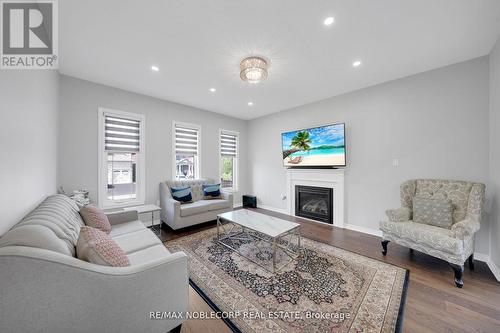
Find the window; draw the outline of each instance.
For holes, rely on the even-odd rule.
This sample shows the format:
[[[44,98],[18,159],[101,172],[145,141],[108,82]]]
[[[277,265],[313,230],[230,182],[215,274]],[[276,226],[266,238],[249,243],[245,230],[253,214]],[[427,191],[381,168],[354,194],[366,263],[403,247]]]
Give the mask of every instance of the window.
[[[142,115],[100,108],[99,109],[99,195],[98,201],[101,207],[106,208],[140,204],[144,204],[145,183],[144,154],[145,156],[144,139],[145,117]]]
[[[220,151],[220,179],[222,188],[237,190],[237,178],[238,156],[238,133],[224,130],[220,130],[220,137],[219,141]]]
[[[195,179],[200,178],[200,137],[201,127],[197,125],[175,122],[173,124],[173,146],[174,156],[173,175],[174,179]]]

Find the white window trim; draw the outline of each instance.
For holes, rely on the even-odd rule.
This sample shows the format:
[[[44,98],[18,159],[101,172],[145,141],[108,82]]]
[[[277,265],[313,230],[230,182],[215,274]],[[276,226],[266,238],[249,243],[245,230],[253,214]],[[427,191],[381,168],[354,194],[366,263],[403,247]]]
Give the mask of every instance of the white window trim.
[[[240,133],[236,131],[223,129],[219,129],[218,143],[219,149],[219,163],[218,174],[219,174],[218,178],[220,182],[222,178],[222,165],[221,161],[222,157],[221,146],[221,137],[222,133],[226,133],[231,134],[236,136],[236,167],[234,168],[235,174],[233,177],[233,187],[227,188],[220,188],[223,190],[229,192],[239,192],[239,167],[240,163],[239,162],[240,158],[239,149]]]
[[[176,140],[175,131],[176,125],[189,128],[194,129],[198,131],[198,150],[197,163],[197,167],[195,172],[198,178],[203,178],[201,173],[202,167],[201,169],[202,143],[202,129],[201,125],[190,123],[183,122],[174,120],[172,123],[172,180],[176,180]]]
[[[141,205],[145,203],[145,161],[146,157],[145,144],[146,139],[145,128],[145,115],[141,114],[126,112],[102,107],[98,107],[98,206],[104,209],[111,208],[117,208],[130,206]],[[140,152],[138,153],[137,178],[138,182],[137,191],[137,195],[135,199],[116,201],[107,200],[107,155],[105,151],[105,132],[104,125],[105,115],[114,115],[121,117],[132,119],[140,121]]]

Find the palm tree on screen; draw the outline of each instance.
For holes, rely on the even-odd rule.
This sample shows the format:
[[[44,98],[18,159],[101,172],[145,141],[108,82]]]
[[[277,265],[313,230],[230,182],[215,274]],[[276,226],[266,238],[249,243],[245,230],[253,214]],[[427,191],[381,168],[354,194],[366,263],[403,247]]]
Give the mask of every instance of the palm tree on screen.
[[[306,131],[301,131],[296,134],[292,139],[291,146],[304,151],[309,151],[310,149],[310,145],[312,141],[308,132]]]

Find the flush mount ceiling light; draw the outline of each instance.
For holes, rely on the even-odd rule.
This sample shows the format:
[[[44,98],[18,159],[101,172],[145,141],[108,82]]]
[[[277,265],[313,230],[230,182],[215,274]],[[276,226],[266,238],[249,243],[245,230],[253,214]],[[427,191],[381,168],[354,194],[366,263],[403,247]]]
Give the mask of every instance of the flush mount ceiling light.
[[[361,61],[357,60],[358,61],[354,61],[352,65],[354,67],[358,67],[363,63]]]
[[[152,67],[151,65],[151,70],[157,72],[159,71],[159,67],[154,65]]]
[[[250,106],[253,106],[253,101],[252,103],[251,101],[247,103],[249,107]]]
[[[213,88],[213,87],[208,90],[213,93],[216,92],[216,88]]]
[[[244,81],[251,83],[258,83],[261,81],[266,79],[268,75],[268,70],[267,72],[268,65],[266,61],[262,58],[258,57],[249,57],[242,60],[240,64],[240,78]]]
[[[329,26],[333,24],[335,20],[334,17],[329,17],[325,18],[323,22],[325,26]]]

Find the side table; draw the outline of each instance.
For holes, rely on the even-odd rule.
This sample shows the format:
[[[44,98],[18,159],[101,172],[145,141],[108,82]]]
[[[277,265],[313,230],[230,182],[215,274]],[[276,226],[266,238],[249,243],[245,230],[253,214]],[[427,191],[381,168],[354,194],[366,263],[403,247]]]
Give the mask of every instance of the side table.
[[[156,231],[154,227],[154,213],[158,211],[161,211],[161,208],[155,205],[151,204],[146,204],[148,205],[142,205],[123,208],[124,211],[136,211],[138,215],[140,214],[144,214],[151,213],[151,228],[154,233],[161,239],[161,221],[160,219],[159,232]]]

